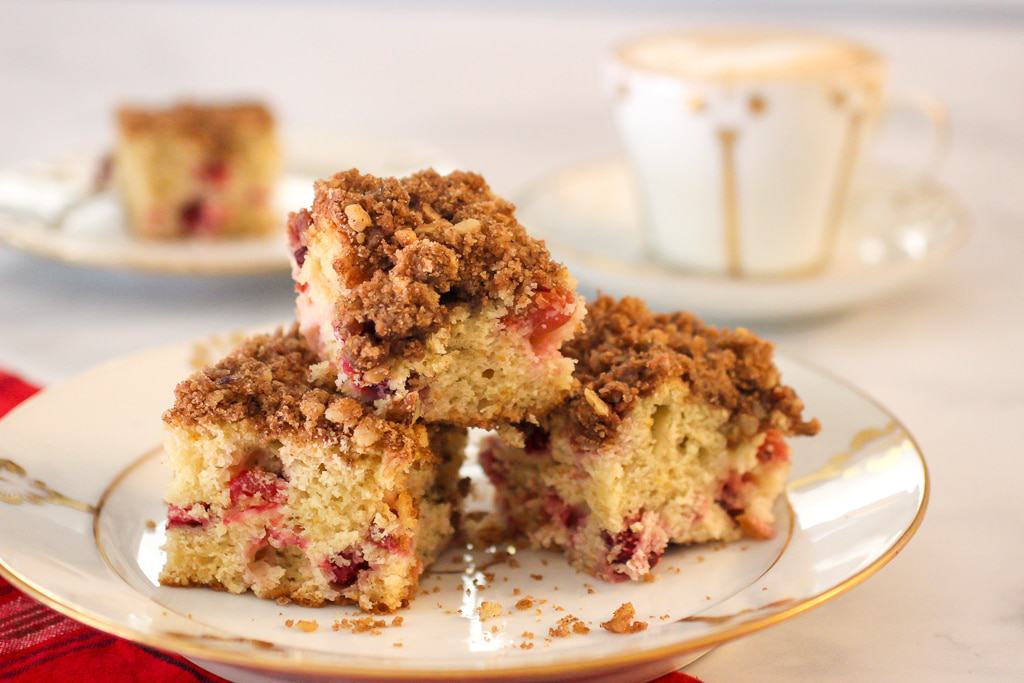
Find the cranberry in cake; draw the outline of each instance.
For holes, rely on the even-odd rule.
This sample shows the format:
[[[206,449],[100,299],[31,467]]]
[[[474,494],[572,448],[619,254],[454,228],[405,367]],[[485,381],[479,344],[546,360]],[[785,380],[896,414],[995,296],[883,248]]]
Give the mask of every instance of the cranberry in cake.
[[[304,605],[351,602],[368,611],[394,611],[415,595],[419,576],[450,539],[459,505],[458,472],[465,443],[465,429],[396,423],[368,412],[363,404],[336,391],[335,379],[295,329],[250,339],[228,357],[177,385],[175,405],[165,413],[165,447],[174,476],[166,497],[168,505],[166,561],[159,580],[171,586],[208,586],[239,593],[249,590],[261,598],[287,598]]]
[[[117,112],[118,136],[114,159],[115,183],[132,230],[137,235],[150,238],[223,237],[263,235],[278,229],[280,219],[273,205],[273,191],[279,172],[279,154],[272,115],[264,106],[253,103],[210,105],[183,103],[163,109],[123,107]]]
[[[573,360],[560,352],[561,345],[579,330],[586,307],[565,267],[551,260],[544,243],[531,238],[516,220],[512,204],[494,195],[480,175],[458,171],[444,176],[430,169],[401,179],[376,177],[351,170],[317,182],[312,208],[292,214],[289,223],[299,325],[323,358],[328,359],[349,391],[385,412],[422,417],[426,421],[478,427],[534,420],[564,399],[571,387]]]
[[[575,375],[580,384],[569,398],[536,425],[523,425],[490,438],[481,449],[480,462],[496,489],[496,506],[503,523],[538,547],[563,549],[575,567],[610,582],[645,579],[670,545],[771,537],[774,533],[773,505],[783,489],[790,465],[787,437],[816,434],[819,423],[802,419],[803,404],[792,389],[782,384],[771,344],[742,329],[718,330],[685,313],[655,314],[639,300],[600,298],[589,306],[586,332],[566,344],[564,353],[577,361]]]

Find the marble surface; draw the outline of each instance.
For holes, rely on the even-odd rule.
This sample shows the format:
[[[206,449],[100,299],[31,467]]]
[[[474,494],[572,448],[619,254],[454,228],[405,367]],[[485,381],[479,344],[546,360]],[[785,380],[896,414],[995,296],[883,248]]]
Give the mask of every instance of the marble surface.
[[[1024,421],[1024,215],[1018,186],[1024,172],[1024,30],[1011,22],[860,19],[817,23],[876,43],[893,61],[893,82],[927,87],[950,104],[955,142],[941,176],[963,196],[974,220],[972,239],[951,265],[924,284],[867,308],[829,317],[757,328],[790,353],[833,370],[860,385],[899,415],[916,434],[930,462],[934,487],[930,511],[918,536],[890,566],[855,590],[807,615],[718,649],[691,667],[705,681],[1003,681],[1024,679],[1023,509],[1018,498],[1024,467],[1015,431]],[[669,24],[722,20],[723,15],[546,11],[460,8],[364,10],[321,3],[187,4],[187,10],[154,3],[41,3],[0,5],[0,91],[8,94],[0,113],[0,165],[102,146],[109,137],[109,109],[121,98],[163,98],[180,93],[251,93],[271,98],[287,126],[297,130],[354,131],[425,141],[445,149],[464,166],[483,171],[500,191],[513,193],[535,176],[567,163],[608,153],[617,146],[600,88],[597,64],[607,46],[621,36]],[[287,278],[187,280],[90,271],[45,262],[0,248],[0,365],[42,382],[55,382],[96,363],[157,344],[289,318],[292,300]],[[807,19],[776,13],[775,22]]]

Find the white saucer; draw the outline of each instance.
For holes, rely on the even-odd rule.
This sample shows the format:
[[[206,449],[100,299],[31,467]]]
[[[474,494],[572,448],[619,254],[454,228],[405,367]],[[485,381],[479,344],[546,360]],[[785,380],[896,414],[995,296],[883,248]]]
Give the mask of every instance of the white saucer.
[[[128,230],[116,197],[112,191],[94,192],[93,185],[102,155],[82,155],[57,162],[35,162],[0,171],[0,243],[50,259],[88,267],[193,275],[228,275],[286,272],[290,266],[283,226],[287,213],[312,202],[312,180],[352,167],[379,175],[401,175],[430,166],[443,169],[439,152],[421,146],[363,138],[339,139],[308,135],[286,141],[286,167],[277,189],[277,203],[283,230],[262,238],[227,240],[194,239],[178,241],[157,241],[136,239]]]
[[[780,371],[824,425],[819,436],[792,442],[793,473],[785,496],[777,502],[778,533],[772,540],[671,548],[659,563],[652,583],[607,584],[573,570],[559,554],[519,549],[508,563],[508,548],[453,547],[426,573],[418,599],[401,612],[405,624],[373,634],[331,630],[332,621],[358,616],[353,607],[309,608],[209,590],[164,587],[156,579],[163,564],[164,494],[170,474],[162,461],[160,413],[172,402],[172,386],[193,368],[222,354],[232,340],[170,346],[119,359],[40,392],[0,421],[0,576],[55,610],[108,633],[187,657],[234,680],[411,680],[645,681],[680,668],[704,650],[792,618],[858,585],[896,556],[921,524],[928,498],[928,473],[920,450],[897,417],[837,377],[781,356]],[[598,626],[623,602],[631,602],[649,629],[633,635],[613,635]],[[487,510],[491,501],[481,469],[471,458],[462,472],[472,480],[469,507]],[[590,634],[549,638],[549,628],[569,613],[590,624]],[[478,614],[482,600],[501,603],[502,615],[486,621]],[[288,627],[285,620],[317,620],[319,628],[312,634]],[[526,611],[515,604],[530,595],[537,605]]]
[[[873,168],[855,188],[835,260],[819,275],[796,278],[738,278],[685,272],[657,262],[646,252],[643,229],[628,167],[622,159],[611,159],[575,165],[537,181],[517,198],[519,220],[536,236],[545,239],[553,254],[567,265],[582,286],[617,295],[634,295],[645,299],[652,307],[665,310],[683,308],[717,320],[771,320],[819,314],[867,302],[915,281],[951,256],[966,240],[967,215],[953,195],[936,181],[893,168]]]

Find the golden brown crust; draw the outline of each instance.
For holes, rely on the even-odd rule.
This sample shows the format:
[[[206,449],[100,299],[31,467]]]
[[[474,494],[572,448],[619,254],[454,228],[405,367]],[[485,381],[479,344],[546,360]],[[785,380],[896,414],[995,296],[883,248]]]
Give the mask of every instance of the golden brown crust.
[[[543,242],[530,238],[514,216],[514,205],[494,195],[481,176],[461,171],[444,176],[430,169],[401,179],[375,177],[350,170],[316,182],[312,211],[293,214],[291,223],[297,250],[312,242],[318,230],[342,237],[344,256],[333,266],[349,291],[338,305],[338,327],[344,340],[346,355],[357,370],[371,369],[390,357],[415,357],[423,353],[423,339],[446,324],[454,306],[504,305],[512,315],[525,312],[537,291],[564,289],[570,280],[563,266],[552,261]]]
[[[819,428],[817,420],[802,420],[803,404],[792,388],[783,385],[773,359],[773,345],[742,328],[731,330],[707,326],[689,313],[658,314],[651,312],[641,300],[630,297],[618,301],[603,295],[589,305],[585,331],[565,344],[562,352],[578,361],[574,374],[581,385],[565,406],[577,436],[584,441],[599,444],[611,439],[636,399],[650,394],[665,381],[684,381],[696,398],[729,410],[732,415],[726,428],[729,439],[748,437],[771,427],[789,434],[815,434]]]
[[[263,131],[273,127],[274,121],[271,113],[264,105],[254,102],[241,102],[218,105],[205,105],[189,102],[183,102],[164,108],[147,108],[132,106],[123,106],[117,110],[117,119],[121,135],[128,136],[147,134],[162,134],[190,138],[209,148],[222,148],[235,146],[233,141],[244,135],[248,135],[255,131]]]
[[[418,458],[431,458],[425,426],[397,423],[374,414],[371,408],[336,391],[334,377],[328,374],[321,376],[309,370],[319,360],[297,328],[293,326],[287,331],[279,330],[272,334],[252,337],[222,360],[179,383],[175,390],[175,403],[163,416],[165,423],[176,426],[192,426],[205,423],[234,423],[247,422],[260,431],[264,438],[273,439],[286,435],[327,444],[345,443],[357,450],[371,448],[414,454]]]

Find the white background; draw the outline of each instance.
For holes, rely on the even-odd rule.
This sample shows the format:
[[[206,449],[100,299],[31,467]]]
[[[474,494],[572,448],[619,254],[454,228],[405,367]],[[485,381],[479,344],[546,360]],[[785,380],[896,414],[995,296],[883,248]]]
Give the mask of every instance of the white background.
[[[628,12],[615,3],[525,3],[391,4],[376,10],[326,3],[36,3],[0,4],[0,165],[103,146],[110,138],[110,109],[122,99],[163,99],[178,95],[256,95],[270,99],[287,128],[412,139],[445,148],[461,165],[483,172],[499,191],[511,194],[540,173],[617,148],[600,87],[598,62],[612,41],[650,28],[733,19],[821,25],[876,44],[892,59],[894,84],[924,86],[947,100],[954,118],[954,148],[942,175],[973,212],[972,240],[950,266],[923,285],[863,310],[807,321],[758,328],[790,353],[830,368],[878,397],[914,430],[932,466],[933,500],[925,525],[906,550],[879,575],[832,603],[773,629],[718,649],[691,668],[706,681],[1024,681],[1024,456],[1019,435],[1024,422],[1024,17],[1017,3],[787,3],[771,14],[759,3],[731,3],[733,16],[671,9],[674,3],[650,2]],[[187,280],[88,271],[48,263],[0,248],[0,366],[41,382],[54,382],[91,365],[145,347],[289,318],[292,300],[288,278]]]

